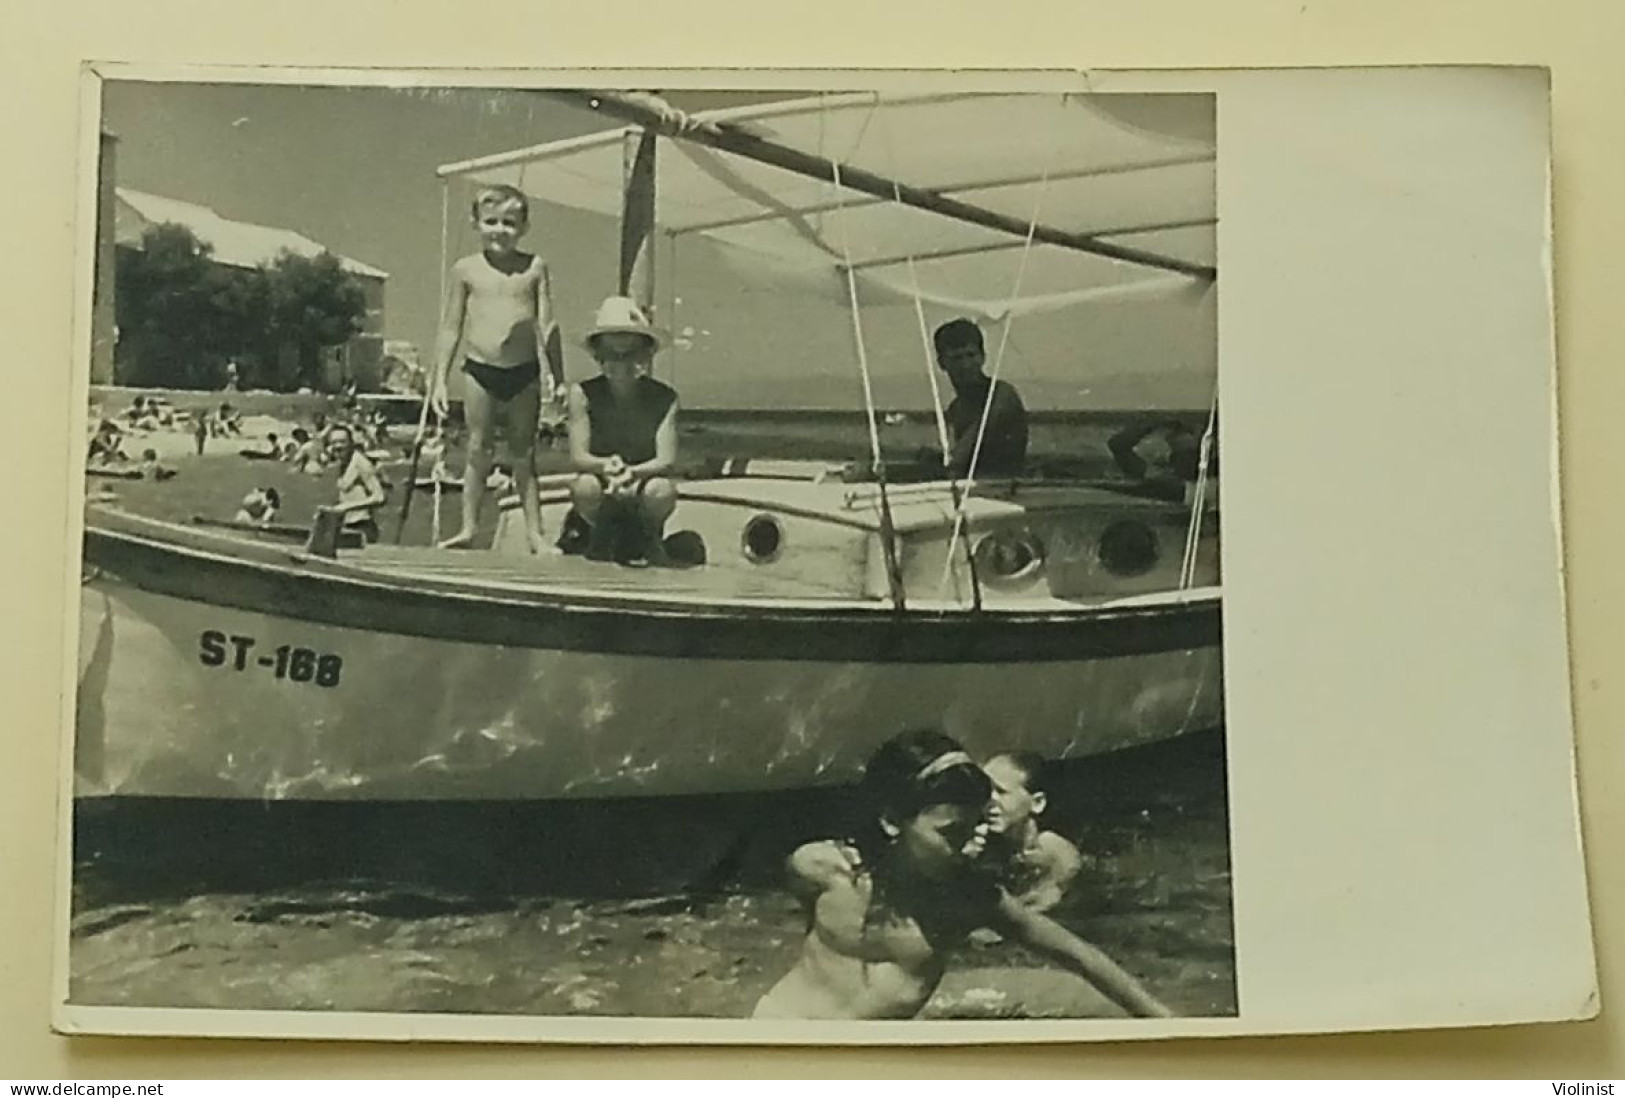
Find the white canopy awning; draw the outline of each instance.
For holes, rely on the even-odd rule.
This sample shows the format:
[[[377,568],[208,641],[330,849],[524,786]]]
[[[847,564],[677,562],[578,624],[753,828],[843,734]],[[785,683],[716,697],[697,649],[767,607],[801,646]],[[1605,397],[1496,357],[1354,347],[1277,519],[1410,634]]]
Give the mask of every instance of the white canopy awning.
[[[703,114],[696,118],[788,149],[991,214],[983,223],[834,183],[681,137],[662,144],[656,189],[658,231],[676,237],[701,234],[758,276],[817,288],[847,298],[846,271],[852,269],[864,304],[919,300],[993,319],[1125,296],[1166,297],[1172,306],[1201,296],[1211,284],[1215,262],[1214,100],[1206,95],[906,94],[845,93]],[[623,197],[623,126],[600,133],[445,166],[442,177],[512,184],[537,200],[619,218]],[[1035,229],[1032,243],[1008,224]]]

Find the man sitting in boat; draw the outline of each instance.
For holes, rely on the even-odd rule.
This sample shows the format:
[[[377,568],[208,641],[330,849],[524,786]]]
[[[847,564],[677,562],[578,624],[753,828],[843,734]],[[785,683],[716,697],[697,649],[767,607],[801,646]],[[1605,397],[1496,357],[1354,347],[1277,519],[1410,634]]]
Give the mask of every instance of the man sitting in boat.
[[[648,374],[646,369],[663,341],[632,299],[612,296],[604,302],[584,343],[600,366],[600,374],[572,388],[569,399],[569,438],[572,467],[581,473],[571,485],[574,518],[561,539],[561,549],[584,541],[586,554],[594,559],[663,561],[663,527],[675,508],[677,495],[670,474],[677,460],[677,393]]]
[[[948,472],[956,478],[971,476],[974,457],[976,477],[1014,477],[1023,472],[1028,444],[1027,411],[1015,387],[1003,380],[995,381],[982,372],[986,362],[983,336],[975,322],[960,317],[937,327],[933,339],[938,364],[951,382],[956,394],[945,411],[951,438],[951,450],[944,460]]]

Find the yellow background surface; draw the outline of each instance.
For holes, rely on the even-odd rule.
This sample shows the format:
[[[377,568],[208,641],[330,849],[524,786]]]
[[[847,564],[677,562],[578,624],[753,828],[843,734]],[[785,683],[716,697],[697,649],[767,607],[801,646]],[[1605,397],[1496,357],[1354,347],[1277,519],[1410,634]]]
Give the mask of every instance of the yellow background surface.
[[[1604,668],[1621,665],[1625,582],[1609,578],[1624,525],[1616,512],[1614,420],[1625,404],[1625,351],[1612,280],[1625,237],[1617,196],[1625,192],[1625,78],[1612,49],[1625,35],[1625,6],[1608,3],[1492,3],[1488,0],[1345,0],[1341,3],[1185,0],[1097,3],[879,5],[831,2],[783,8],[759,31],[732,4],[689,2],[636,18],[630,7],[573,7],[567,19],[539,5],[492,0],[455,16],[449,6],[280,0],[274,5],[208,8],[160,0],[135,5],[77,0],[9,9],[0,59],[8,253],[0,271],[0,330],[7,342],[8,421],[0,445],[16,502],[5,576],[0,695],[8,700],[0,781],[0,1004],[0,1076],[29,1078],[660,1075],[1523,1076],[1580,1079],[1625,1075],[1618,1020],[1606,1011],[1620,982],[1619,943],[1625,892],[1618,785],[1623,688]],[[1604,1018],[1575,1025],[1387,1035],[987,1049],[748,1050],[448,1047],[55,1037],[47,1028],[53,910],[63,608],[62,531],[69,521],[70,376],[79,108],[78,62],[87,58],[185,63],[426,66],[951,66],[1016,68],[1455,63],[1539,64],[1553,68],[1558,334],[1570,616],[1584,820],[1603,975]],[[1494,439],[1462,438],[1457,443],[1493,449]]]

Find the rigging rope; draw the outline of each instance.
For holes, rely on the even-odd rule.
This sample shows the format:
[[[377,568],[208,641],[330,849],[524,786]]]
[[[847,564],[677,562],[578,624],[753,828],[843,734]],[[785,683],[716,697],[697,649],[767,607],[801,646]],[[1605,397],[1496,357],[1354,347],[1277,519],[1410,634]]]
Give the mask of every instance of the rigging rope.
[[[932,406],[938,433],[939,452],[942,456],[949,488],[950,503],[956,516],[964,504],[958,479],[948,464],[951,444],[937,372],[933,343],[925,315],[915,259],[911,248],[905,256],[916,318],[920,334],[926,374],[932,397]],[[884,128],[884,137],[892,180],[893,198],[900,208],[903,204],[891,127],[888,120]],[[982,590],[977,565],[973,555],[968,550],[965,559],[971,590],[972,609],[978,611],[982,610]],[[950,545],[944,568],[951,571],[953,564],[953,546]]]
[[[395,537],[397,545],[403,537],[416,489],[416,481],[424,446],[435,383],[432,373],[437,372],[438,366],[432,365],[422,378],[424,389],[417,426],[413,443],[407,484]],[[439,289],[441,309],[445,308],[449,228],[450,179],[442,176],[439,262]],[[441,491],[437,475],[433,495],[433,509],[431,535],[436,543],[439,539],[441,516]],[[436,432],[444,445],[444,417],[436,412]],[[440,351],[435,348],[436,359]]]
[[[1201,534],[1210,462],[1215,439],[1218,396],[1216,389],[1207,422],[1199,444],[1197,472],[1192,490],[1191,515],[1188,526],[1179,584],[1181,590],[1186,590],[1194,585],[1196,566]]]
[[[1032,210],[1023,244],[1014,285],[1007,299],[999,345],[995,353],[987,398],[984,402],[973,446],[962,497],[956,509],[941,586],[945,589],[951,576],[953,556],[963,529],[968,504],[975,487],[977,470],[996,388],[999,382],[1005,353],[1014,319],[1010,303],[1018,299],[1024,279],[1055,154],[1055,148],[1052,144],[1037,186]],[[1068,97],[1063,94],[1059,101],[1064,112]]]
[[[447,179],[442,186],[440,248],[439,266],[440,274],[440,298],[443,304],[447,296],[447,273],[449,258],[449,229],[450,185]],[[437,545],[441,539],[442,510],[443,494],[438,474],[435,478],[431,531],[432,543]],[[437,435],[443,454],[446,440],[443,415],[437,410],[435,414]],[[415,490],[415,468],[413,469],[414,483],[408,490]],[[522,187],[524,170],[521,166],[520,181]],[[420,423],[419,446],[424,426]]]
[[[880,532],[889,588],[895,610],[906,609],[905,594],[895,540],[895,532],[884,466],[871,376],[867,359],[855,273],[851,260],[846,209],[839,158],[831,158],[832,175],[841,227],[841,246],[859,368],[862,382],[874,473],[879,493],[880,515]]]

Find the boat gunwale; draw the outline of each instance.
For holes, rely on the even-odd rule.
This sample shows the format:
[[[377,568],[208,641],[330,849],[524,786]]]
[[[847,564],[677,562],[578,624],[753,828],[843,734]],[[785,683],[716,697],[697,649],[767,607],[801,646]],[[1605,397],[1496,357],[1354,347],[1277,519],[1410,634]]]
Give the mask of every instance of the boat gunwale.
[[[754,601],[537,587],[523,588],[391,572],[147,518],[120,512],[111,522],[86,522],[86,565],[149,592],[203,604],[374,632],[520,647],[672,655],[690,658],[879,660],[883,662],[977,662],[984,659],[1057,660],[1210,647],[1219,644],[1222,587],[1175,593],[1171,601],[1032,608],[922,607],[900,611],[880,601],[762,598]]]

